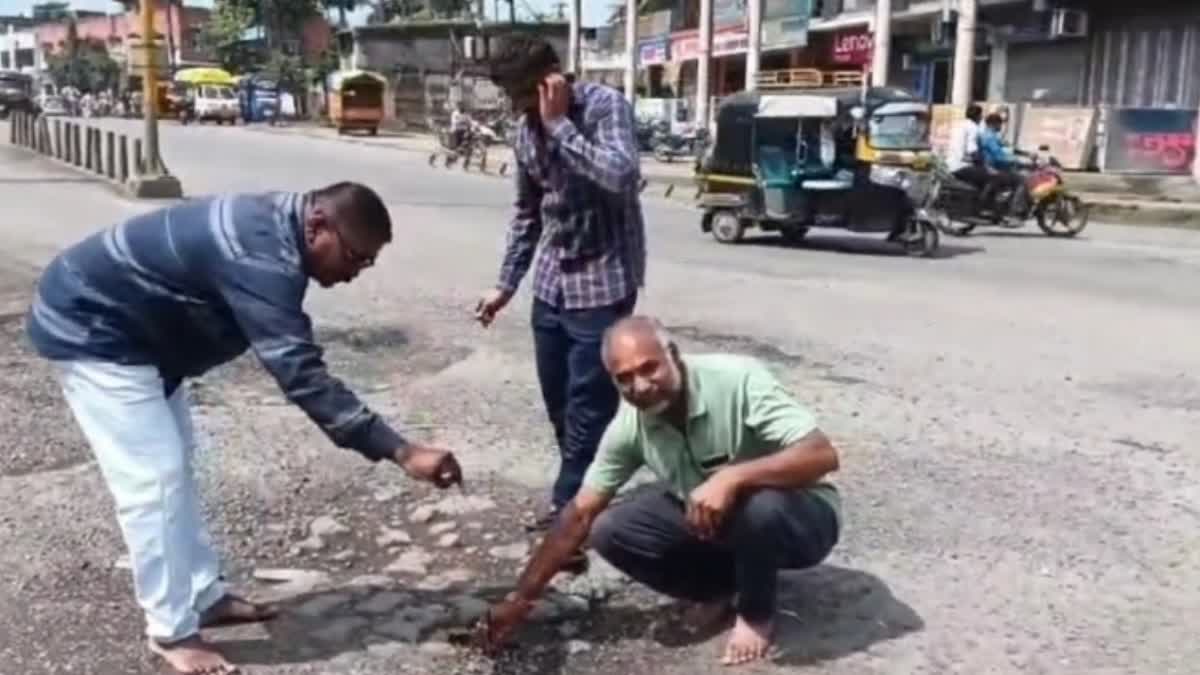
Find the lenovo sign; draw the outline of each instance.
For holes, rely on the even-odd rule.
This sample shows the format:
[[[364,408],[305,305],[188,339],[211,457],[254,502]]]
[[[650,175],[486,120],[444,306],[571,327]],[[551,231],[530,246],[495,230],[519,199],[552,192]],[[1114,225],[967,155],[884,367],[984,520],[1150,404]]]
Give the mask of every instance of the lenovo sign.
[[[873,51],[873,35],[869,32],[864,31],[860,32],[849,32],[836,34],[833,38],[831,59],[835,63],[841,65],[863,66],[871,62]]]

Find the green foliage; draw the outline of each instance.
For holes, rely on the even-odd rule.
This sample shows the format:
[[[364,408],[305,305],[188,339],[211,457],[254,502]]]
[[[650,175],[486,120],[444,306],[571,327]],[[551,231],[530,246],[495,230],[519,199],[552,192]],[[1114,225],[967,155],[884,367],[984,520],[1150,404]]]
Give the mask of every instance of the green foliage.
[[[75,21],[71,20],[68,24],[65,48],[62,52],[48,56],[45,66],[51,77],[59,87],[72,87],[85,92],[97,92],[118,87],[122,68],[109,56],[104,43],[85,41],[79,38]]]
[[[255,19],[255,10],[250,4],[241,0],[216,0],[209,22],[204,28],[201,39],[205,45],[215,56],[223,68],[232,72],[241,72],[253,66],[256,59],[254,51],[245,45],[241,39],[247,30],[253,27]]]

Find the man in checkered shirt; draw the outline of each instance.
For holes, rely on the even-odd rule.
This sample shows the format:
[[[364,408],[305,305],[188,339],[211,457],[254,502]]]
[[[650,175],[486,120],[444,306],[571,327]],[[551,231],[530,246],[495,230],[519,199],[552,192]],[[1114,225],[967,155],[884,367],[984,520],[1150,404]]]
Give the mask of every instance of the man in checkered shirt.
[[[550,509],[531,524],[531,529],[545,529],[575,495],[618,404],[618,394],[601,361],[601,341],[606,328],[632,313],[645,273],[645,234],[639,195],[640,169],[633,108],[618,91],[604,86],[568,80],[552,47],[539,37],[514,36],[491,61],[491,78],[511,99],[514,111],[523,115],[515,146],[517,198],[497,285],[484,294],[477,307],[477,319],[486,327],[509,301],[532,263],[534,269],[532,321],[538,376],[544,401],[560,449],[561,467],[552,491]]]

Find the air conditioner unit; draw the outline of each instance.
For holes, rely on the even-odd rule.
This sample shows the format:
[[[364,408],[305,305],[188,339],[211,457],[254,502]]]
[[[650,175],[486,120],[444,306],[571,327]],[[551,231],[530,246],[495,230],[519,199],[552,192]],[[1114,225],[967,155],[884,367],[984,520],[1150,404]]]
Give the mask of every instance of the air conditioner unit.
[[[1079,38],[1088,36],[1088,16],[1087,11],[1066,9],[1055,9],[1051,17],[1050,30],[1050,38]]]

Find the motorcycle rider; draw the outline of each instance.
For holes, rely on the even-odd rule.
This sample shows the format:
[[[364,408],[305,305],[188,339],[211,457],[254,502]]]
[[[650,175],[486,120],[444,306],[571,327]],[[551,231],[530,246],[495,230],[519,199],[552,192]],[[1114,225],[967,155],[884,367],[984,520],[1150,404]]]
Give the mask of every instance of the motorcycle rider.
[[[1014,154],[1005,144],[1003,138],[1003,116],[992,112],[985,119],[985,128],[979,135],[979,150],[989,174],[989,179],[979,200],[983,207],[992,209],[994,213],[999,214],[1001,210],[1011,211],[1021,180],[1016,170],[1016,162]],[[1007,204],[992,203],[994,195],[1006,189],[1010,191],[1010,196]]]
[[[979,144],[983,114],[983,108],[977,104],[972,104],[967,107],[965,117],[952,140],[947,167],[956,178],[982,189],[991,179],[982,162]]]

